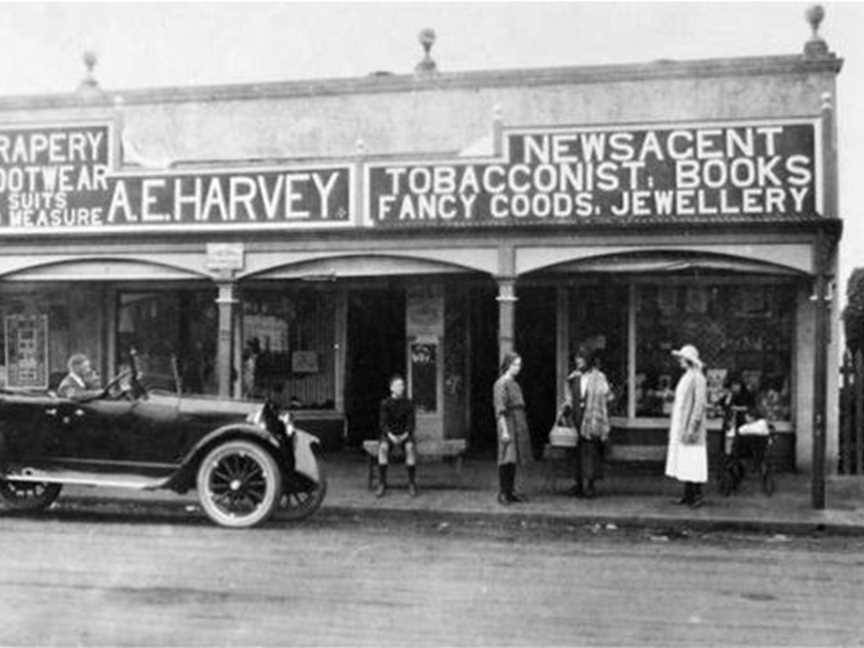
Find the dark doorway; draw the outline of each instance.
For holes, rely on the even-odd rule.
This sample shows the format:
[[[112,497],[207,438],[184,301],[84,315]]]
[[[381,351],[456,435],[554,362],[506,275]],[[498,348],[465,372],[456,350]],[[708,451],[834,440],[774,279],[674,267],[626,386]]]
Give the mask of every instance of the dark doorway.
[[[523,359],[523,368],[518,379],[523,391],[526,403],[526,413],[531,434],[535,457],[540,456],[556,413],[556,316],[557,307],[556,289],[552,287],[529,287],[517,289],[515,348]]]
[[[493,454],[496,446],[496,428],[492,400],[492,389],[498,373],[498,306],[496,300],[497,288],[492,284],[488,286],[477,286],[470,289],[468,302],[470,310],[470,374],[471,378],[470,399],[471,424],[469,434],[469,444],[472,454]]]
[[[345,405],[348,428],[348,444],[359,445],[363,440],[377,437],[379,404],[388,392],[388,380],[393,373],[405,373],[405,293],[402,287],[390,287],[349,291],[347,323],[347,352]]]

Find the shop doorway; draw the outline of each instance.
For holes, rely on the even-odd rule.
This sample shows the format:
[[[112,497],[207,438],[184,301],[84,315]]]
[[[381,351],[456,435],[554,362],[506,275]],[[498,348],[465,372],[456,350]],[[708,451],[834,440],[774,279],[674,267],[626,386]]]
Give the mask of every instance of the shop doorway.
[[[494,455],[497,440],[492,398],[493,385],[498,376],[498,305],[496,301],[497,290],[494,285],[472,287],[469,293],[468,306],[470,310],[470,344],[469,348],[470,360],[470,415],[469,444],[472,454],[487,455]]]
[[[523,368],[518,380],[522,388],[526,403],[526,411],[535,457],[540,457],[556,413],[556,319],[557,303],[556,290],[553,286],[519,288],[516,315],[515,347],[523,359]]]
[[[406,339],[405,334],[405,292],[403,288],[381,288],[354,290],[349,292],[347,322],[347,352],[345,398],[348,440],[349,445],[360,445],[363,440],[377,437],[379,406],[382,399],[388,394],[388,378],[395,373],[405,374]]]

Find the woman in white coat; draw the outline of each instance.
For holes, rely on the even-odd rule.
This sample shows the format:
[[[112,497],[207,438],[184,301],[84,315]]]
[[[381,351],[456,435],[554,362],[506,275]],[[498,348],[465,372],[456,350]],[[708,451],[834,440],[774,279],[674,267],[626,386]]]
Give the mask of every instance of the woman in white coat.
[[[685,370],[677,385],[670,424],[667,459],[665,474],[684,483],[684,494],[679,503],[695,508],[703,505],[703,497],[701,485],[707,482],[708,474],[706,415],[707,397],[707,387],[698,350],[693,345],[685,345],[681,349],[672,352],[679,360],[681,368]]]

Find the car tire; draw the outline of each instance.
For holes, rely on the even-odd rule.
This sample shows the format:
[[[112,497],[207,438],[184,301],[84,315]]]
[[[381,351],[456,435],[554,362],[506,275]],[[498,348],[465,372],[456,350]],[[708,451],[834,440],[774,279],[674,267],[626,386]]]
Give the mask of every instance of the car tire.
[[[269,518],[278,504],[282,491],[282,478],[280,470],[273,456],[259,443],[243,440],[235,440],[220,444],[210,451],[199,465],[196,482],[199,500],[204,511],[213,522],[222,526],[233,528],[249,528]]]
[[[0,499],[7,510],[16,511],[39,511],[48,508],[58,497],[62,488],[62,484],[8,480],[0,480]]]
[[[313,490],[283,493],[280,499],[280,507],[278,517],[285,520],[298,521],[309,517],[320,507],[326,496],[327,490],[327,481],[322,462],[318,460],[319,481]]]

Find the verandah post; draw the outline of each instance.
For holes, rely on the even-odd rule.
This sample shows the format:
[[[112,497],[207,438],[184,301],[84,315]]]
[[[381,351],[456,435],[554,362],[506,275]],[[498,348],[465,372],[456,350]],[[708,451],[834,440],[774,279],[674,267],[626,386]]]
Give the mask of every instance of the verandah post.
[[[233,358],[233,341],[234,311],[238,301],[235,295],[236,285],[232,278],[221,276],[217,279],[218,295],[216,302],[218,307],[218,329],[216,367],[218,386],[218,396],[223,397],[231,397]]]
[[[825,509],[826,497],[827,393],[827,354],[829,339],[829,324],[831,280],[829,264],[834,243],[824,230],[820,230],[814,245],[814,266],[815,271],[813,299],[815,303],[813,403],[812,423],[813,467],[811,490],[812,508]],[[823,164],[823,215],[827,218],[837,218],[836,153],[834,147],[834,112],[830,93],[824,93],[822,97],[821,116],[822,133],[821,137]]]
[[[512,245],[500,245],[498,252],[498,275],[496,279],[498,287],[498,294],[496,298],[498,305],[499,322],[498,331],[498,339],[499,361],[508,353],[512,352],[514,348],[515,332],[515,304],[517,300],[515,285],[516,280],[515,263],[515,251]]]
[[[515,328],[515,304],[517,300],[515,289],[515,278],[498,278],[498,293],[497,297],[499,316],[498,338],[499,360],[514,350]]]

